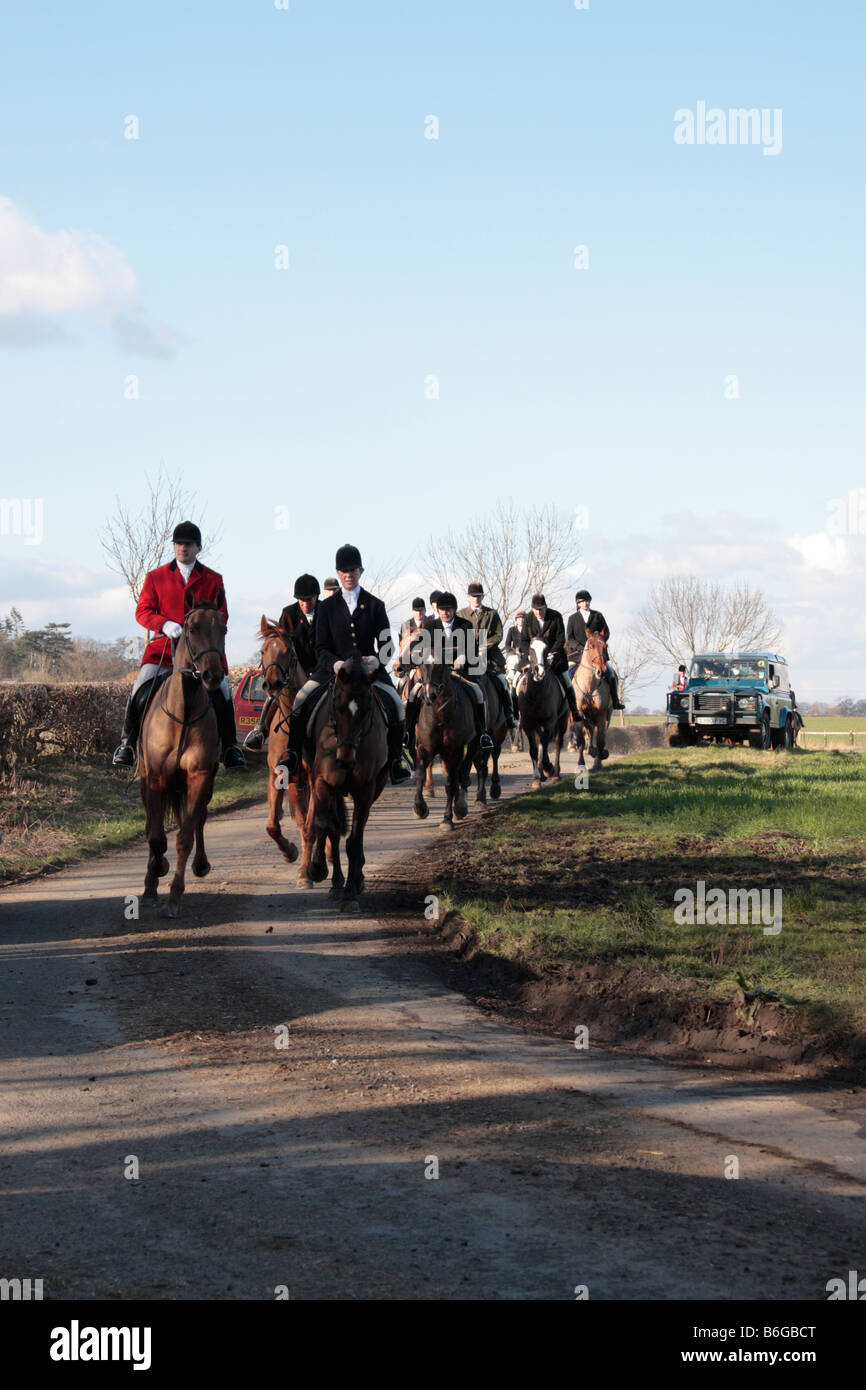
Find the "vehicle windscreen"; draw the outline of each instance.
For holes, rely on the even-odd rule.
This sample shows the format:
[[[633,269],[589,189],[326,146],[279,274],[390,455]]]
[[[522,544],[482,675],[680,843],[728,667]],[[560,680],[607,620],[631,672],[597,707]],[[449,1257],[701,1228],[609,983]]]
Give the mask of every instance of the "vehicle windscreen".
[[[762,658],[697,658],[692,661],[690,680],[750,680],[767,681],[767,662]]]

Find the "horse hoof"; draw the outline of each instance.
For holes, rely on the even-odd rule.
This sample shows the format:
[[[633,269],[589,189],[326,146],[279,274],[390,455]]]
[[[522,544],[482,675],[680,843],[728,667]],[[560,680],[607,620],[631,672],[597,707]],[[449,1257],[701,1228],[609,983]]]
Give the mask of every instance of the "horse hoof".
[[[531,790],[535,791],[539,790],[541,783],[537,778],[532,780],[531,786]]]
[[[295,862],[299,856],[299,851],[297,846],[289,841],[287,849],[283,851],[285,857],[288,863]]]
[[[166,918],[177,918],[180,913],[180,905],[176,902],[169,901],[162,906],[161,911],[161,915]]]
[[[468,808],[464,806],[465,807],[454,807],[454,814],[457,819],[462,821],[464,819],[468,816]]]
[[[496,800],[500,798],[501,794],[501,785],[496,784],[491,786],[490,794],[492,799]]]
[[[423,803],[420,805],[416,805],[413,807],[416,818],[423,820],[429,816],[429,807]]]
[[[194,863],[192,867],[194,875],[197,877],[202,878],[208,875],[211,871],[212,866],[208,860],[198,866]]]
[[[310,877],[314,883],[318,883],[326,879],[328,875],[327,864],[322,864],[321,867],[311,865],[310,870]]]
[[[452,831],[454,830],[454,826],[452,821],[444,819],[440,823],[440,829],[445,830]]]
[[[164,855],[160,860],[156,870],[157,877],[164,877],[169,871],[169,861]]]
[[[342,906],[343,912],[359,913],[360,907],[359,901],[357,897],[344,899]]]
[[[310,889],[314,887],[313,879],[304,874],[299,874],[296,880],[296,886],[302,889]]]
[[[549,779],[552,783],[558,783],[561,779],[559,773],[552,773]]]
[[[600,755],[601,760],[606,760],[610,755],[609,750],[605,748]]]
[[[344,890],[343,885],[333,883],[329,889],[328,898],[333,899],[342,896]]]
[[[158,895],[156,891],[143,894],[141,901],[144,905],[149,907],[156,906],[159,901]]]

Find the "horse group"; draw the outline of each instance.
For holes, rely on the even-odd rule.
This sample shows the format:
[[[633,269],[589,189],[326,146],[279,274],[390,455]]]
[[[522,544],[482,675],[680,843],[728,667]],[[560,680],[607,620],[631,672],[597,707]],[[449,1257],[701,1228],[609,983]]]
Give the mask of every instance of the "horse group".
[[[306,889],[327,878],[331,863],[331,898],[341,898],[343,911],[357,911],[364,886],[364,831],[371,809],[388,779],[387,722],[373,685],[379,667],[378,658],[355,656],[335,664],[334,676],[310,715],[300,769],[291,779],[278,761],[286,749],[293,701],[307,678],[295,652],[290,618],[285,614],[275,623],[262,614],[260,627],[262,684],[267,695],[278,697],[268,734],[268,833],[288,863],[298,860],[299,850],[282,829],[286,793],[302,845],[296,885]],[[176,867],[163,913],[176,918],[184,890],[186,865],[194,842],[193,873],[201,878],[211,870],[204,848],[204,828],[218,762],[219,746],[216,718],[208,694],[221,683],[226,623],[214,604],[188,605],[170,676],[156,689],[140,728],[139,771],[149,850],[144,901],[156,902],[158,879],[167,874],[165,812],[171,805],[178,826]],[[430,816],[425,793],[432,794],[432,764],[438,755],[444,772],[445,804],[441,826],[451,829],[468,814],[467,795],[473,767],[477,773],[476,803],[486,804],[489,761],[491,798],[502,795],[498,763],[509,728],[498,683],[482,675],[492,749],[480,749],[469,683],[455,668],[428,659],[412,673],[416,701],[414,814],[421,820]],[[533,766],[533,790],[547,779],[558,780],[562,748],[571,715],[561,684],[550,668],[544,643],[535,640],[519,670],[509,669]],[[574,725],[581,768],[588,750],[597,769],[606,757],[605,736],[612,708],[605,672],[606,649],[601,639],[590,634],[572,680],[581,721]],[[339,841],[346,835],[347,872],[343,873]],[[354,803],[349,829],[345,797]]]

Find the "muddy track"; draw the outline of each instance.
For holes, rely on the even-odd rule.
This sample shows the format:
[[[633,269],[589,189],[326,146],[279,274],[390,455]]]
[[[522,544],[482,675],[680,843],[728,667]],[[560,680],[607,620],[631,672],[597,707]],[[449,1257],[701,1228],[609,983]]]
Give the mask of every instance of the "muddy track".
[[[368,892],[358,917],[336,916],[323,888],[304,893],[265,835],[262,809],[229,812],[208,825],[211,877],[190,887],[184,917],[170,922],[143,908],[139,921],[125,918],[125,900],[143,888],[144,847],[114,853],[0,893],[2,1104],[0,1273],[44,1280],[45,1297],[268,1299],[284,1284],[293,1298],[573,1298],[575,1285],[588,1285],[591,1298],[825,1298],[826,1281],[856,1267],[866,1237],[863,1099],[694,1070],[569,1045],[504,1022],[471,1004],[425,956],[424,901],[400,923],[379,921],[390,883],[419,855],[435,866],[438,829],[411,817],[411,790],[388,789],[369,822]],[[505,759],[505,796],[527,787],[526,759]],[[733,1155],[740,1179],[724,1177]]]

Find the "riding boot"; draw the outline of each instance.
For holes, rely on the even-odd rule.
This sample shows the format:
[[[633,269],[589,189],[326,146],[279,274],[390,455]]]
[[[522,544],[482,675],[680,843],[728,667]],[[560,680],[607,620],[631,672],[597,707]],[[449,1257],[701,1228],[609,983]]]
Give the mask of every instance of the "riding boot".
[[[278,697],[272,695],[267,698],[256,724],[246,735],[243,746],[252,750],[261,750],[264,741],[273,709]]]
[[[579,723],[584,722],[582,717],[579,713],[577,707],[574,689],[570,682],[567,682],[565,689],[566,696],[572,717],[575,723]]]
[[[407,701],[406,708],[406,745],[414,761],[416,755],[415,732],[416,729],[418,712],[417,702],[411,698]]]
[[[227,769],[234,769],[246,766],[245,758],[237,744],[233,702],[226,697],[220,688],[210,692],[210,697],[216,716],[221,748],[222,761]]]
[[[297,709],[293,709],[289,721],[288,729],[287,748],[277,761],[276,767],[285,769],[291,777],[299,770],[302,758],[305,730],[311,701],[309,697]]]
[[[516,688],[511,691],[512,706],[515,718],[515,722],[518,722],[520,714],[518,696]]]
[[[512,692],[496,677],[498,688],[498,693],[500,700],[504,717],[505,717],[509,730],[513,730],[516,726],[516,721],[512,709]]]
[[[112,757],[112,765],[132,767],[136,762],[136,747],[140,728],[142,704],[139,698],[140,690],[150,685],[146,681],[140,689],[129,695],[125,708],[121,740]]]
[[[613,709],[618,710],[625,710],[625,705],[619,700],[618,685],[618,681],[616,673],[608,666],[606,669],[606,676],[612,695]]]
[[[485,720],[485,707],[482,701],[474,700],[475,712],[476,733],[479,739],[479,749],[483,751],[490,751],[494,746],[493,741],[486,727]]]
[[[390,717],[388,725],[388,750],[387,754],[390,767],[390,776],[392,784],[399,784],[411,777],[412,769],[406,764],[407,752],[404,748],[404,730],[402,722],[394,717]]]

